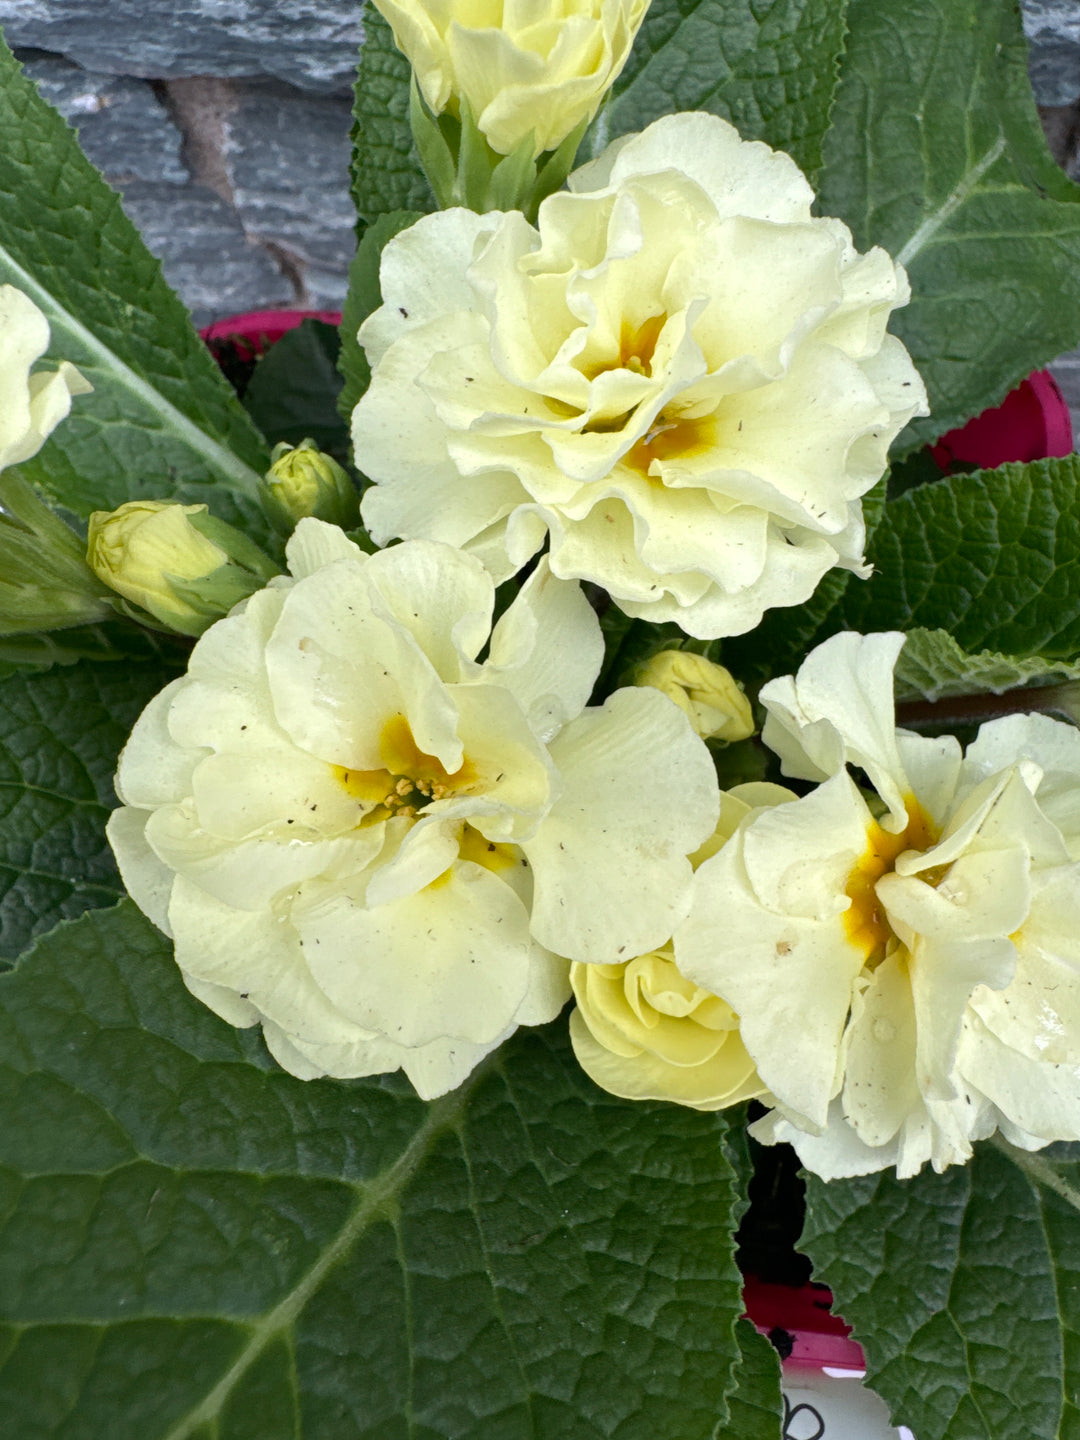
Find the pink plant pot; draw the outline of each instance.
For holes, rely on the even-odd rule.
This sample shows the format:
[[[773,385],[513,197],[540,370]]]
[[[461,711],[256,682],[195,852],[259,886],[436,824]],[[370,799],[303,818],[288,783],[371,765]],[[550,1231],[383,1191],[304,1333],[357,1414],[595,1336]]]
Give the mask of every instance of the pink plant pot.
[[[236,345],[238,351],[248,351],[240,358],[253,359],[269,348],[288,331],[299,326],[305,319],[313,319],[337,326],[341,321],[341,313],[329,311],[307,311],[282,309],[254,311],[223,318],[204,328],[199,333],[206,343],[229,341]]]
[[[1046,371],[1036,371],[1008,394],[1000,405],[985,411],[962,427],[945,434],[931,450],[935,460],[946,473],[956,461],[991,469],[1008,462],[1028,462],[1043,458],[1064,456],[1073,452],[1073,436],[1070,412],[1053,377]]]

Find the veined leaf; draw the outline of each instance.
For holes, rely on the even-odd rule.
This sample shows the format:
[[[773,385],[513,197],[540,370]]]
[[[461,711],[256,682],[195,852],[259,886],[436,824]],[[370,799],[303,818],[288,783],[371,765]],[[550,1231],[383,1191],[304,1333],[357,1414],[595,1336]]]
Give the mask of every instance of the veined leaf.
[[[615,136],[642,129],[660,116],[677,111],[705,110],[730,120],[746,139],[759,139],[791,153],[813,182],[818,171],[843,48],[845,0],[652,0],[627,66],[615,84],[613,100],[602,114],[593,139],[593,153]]]
[[[909,270],[913,293],[912,303],[895,314],[889,327],[904,341],[928,386],[932,414],[905,430],[897,453],[943,433],[998,402],[1024,375],[1078,342],[1080,326],[1080,189],[1067,180],[1047,151],[1031,93],[1018,5],[1006,0],[850,0],[846,56],[826,148],[819,209],[847,221],[860,248],[881,244]]]
[[[834,1291],[836,1309],[852,1326],[867,1355],[868,1383],[889,1403],[894,1423],[907,1425],[920,1440],[1073,1440],[1080,1431],[1080,1249],[1080,1146],[1058,1146],[1029,1155],[999,1140],[980,1146],[969,1165],[899,1183],[890,1172],[826,1184],[811,1176],[807,1191],[808,1219],[804,1242],[818,1275]]]
[[[838,611],[828,617],[832,630],[841,626],[862,631],[919,628],[947,630],[969,654],[987,650],[1010,656],[1072,661],[1080,652],[1080,460],[1074,456],[954,476],[908,491],[889,504],[868,550],[876,571],[870,581],[850,583]]]
[[[104,832],[106,817],[115,804],[112,780],[119,752],[142,707],[175,673],[164,662],[146,657],[133,664],[83,663],[44,674],[19,674],[0,679],[0,963],[18,955],[33,937],[91,907],[113,905],[123,890]],[[39,637],[18,637],[28,643]]]
[[[783,1407],[780,1386],[780,1366],[777,1354],[768,1340],[758,1333],[747,1319],[738,1321],[736,1333],[740,1348],[740,1363],[736,1372],[737,1388],[729,1398],[728,1421],[717,1430],[714,1440],[783,1440],[781,1433]]]
[[[594,1088],[575,1065],[562,1024],[517,1034],[456,1092],[426,1106],[400,1077],[303,1083],[274,1067],[253,1032],[233,1031],[186,994],[165,940],[127,902],[53,930],[0,981],[0,1090],[8,1119],[0,1133],[0,1430],[3,1440],[90,1436],[124,1440],[542,1440],[711,1440],[731,1381],[740,1285],[732,1260],[730,1168],[723,1154],[724,1120],[672,1106],[622,1102]]]
[[[397,50],[390,26],[371,4],[364,9],[364,38],[354,92],[351,171],[353,196],[361,230],[386,213],[405,210],[423,212],[433,209],[435,202],[414,145],[409,119],[411,68],[407,58]]]
[[[71,416],[60,424],[37,457],[20,468],[67,509],[83,517],[140,496],[205,501],[220,516],[263,534],[261,513],[253,500],[258,474],[267,464],[262,443],[191,326],[189,318],[107,184],[84,157],[70,128],[42,99],[0,39],[0,280],[25,292],[45,314],[51,327],[50,360],[71,360],[94,386],[94,394],[76,397]]]

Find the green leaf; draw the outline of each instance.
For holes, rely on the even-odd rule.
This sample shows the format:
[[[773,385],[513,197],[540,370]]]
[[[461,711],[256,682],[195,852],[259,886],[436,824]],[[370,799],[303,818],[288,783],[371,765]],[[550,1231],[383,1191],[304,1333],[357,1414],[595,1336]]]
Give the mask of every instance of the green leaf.
[[[613,137],[640,129],[661,116],[678,111],[705,110],[732,121],[745,139],[759,139],[791,153],[813,182],[818,170],[843,47],[845,0],[652,0],[632,53],[595,131],[594,153]]]
[[[1080,460],[1074,456],[955,476],[909,491],[890,503],[868,549],[876,571],[870,582],[853,582],[847,589],[838,615],[844,627],[863,631],[922,628],[947,630],[963,649],[973,654],[985,649],[1016,657],[1039,655],[1049,660],[1073,660],[1080,651]]]
[[[858,247],[882,245],[909,270],[914,299],[894,316],[889,327],[904,341],[928,385],[932,415],[906,429],[898,450],[932,439],[998,402],[1026,374],[1077,343],[1080,332],[1080,190],[1065,178],[1046,148],[1030,89],[1019,5],[1005,0],[850,0],[847,52],[826,146],[820,212],[839,215],[851,226]]]
[[[259,358],[243,398],[244,407],[270,444],[285,442],[296,447],[304,438],[314,439],[321,450],[340,458],[348,451],[348,433],[337,412],[336,401],[341,382],[336,366],[340,344],[337,326],[309,318],[284,335]]]
[[[973,694],[1001,695],[1018,687],[1052,685],[1056,682],[1080,680],[1080,664],[1066,661],[1045,661],[1040,656],[1016,657],[985,649],[972,655],[964,651],[947,631],[919,629],[909,632],[895,670],[895,692],[898,699],[904,700],[917,696],[933,702],[950,697]]]
[[[144,661],[136,665],[85,664],[43,674],[19,674],[0,679],[0,957],[13,958],[23,951],[31,938],[93,906],[112,905],[124,891],[103,831],[108,812],[116,805],[112,780],[119,752],[144,705],[176,672],[169,667]]]
[[[750,1321],[743,1319],[737,1323],[736,1334],[740,1349],[740,1363],[736,1372],[737,1389],[728,1399],[729,1412],[728,1421],[718,1429],[714,1440],[783,1440],[781,1433],[783,1409],[780,1385],[780,1366],[777,1354],[770,1343],[756,1331]]]
[[[71,130],[40,97],[0,39],[0,280],[24,291],[45,312],[51,326],[50,360],[70,359],[94,386],[93,394],[79,397],[38,456],[21,467],[26,476],[79,517],[141,496],[206,502],[220,515],[263,533],[264,523],[254,499],[258,478],[266,463],[261,442],[192,327],[183,306],[164,281],[160,267],[122,211],[119,199],[84,157]]]
[[[395,45],[390,26],[371,4],[364,11],[365,40],[362,48],[354,94],[352,144],[352,191],[361,227],[371,224],[381,215],[402,210],[426,212],[434,208],[434,200],[414,145],[410,124],[410,102],[411,66]]]
[[[337,401],[338,412],[347,425],[351,422],[352,411],[370,383],[370,368],[357,336],[361,324],[382,302],[379,273],[381,254],[386,242],[421,217],[417,211],[394,211],[378,218],[366,231],[350,266],[348,291],[344,305],[340,330],[341,346],[337,363],[343,382]]]
[[[819,1277],[833,1289],[836,1309],[853,1327],[867,1355],[868,1382],[889,1403],[894,1423],[907,1425],[922,1440],[1072,1440],[1080,1431],[1080,1253],[1076,1247],[1080,1204],[1080,1146],[1056,1146],[1035,1154],[1020,1152],[1000,1140],[980,1147],[969,1165],[899,1183],[891,1172],[826,1184],[812,1177],[807,1192],[808,1221],[804,1241]]]
[[[426,1106],[400,1078],[301,1082],[275,1068],[253,1033],[230,1029],[186,993],[166,942],[127,901],[51,932],[0,983],[0,1090],[9,1119],[0,1133],[0,1436],[7,1440],[84,1435],[119,1440],[442,1440],[710,1440],[737,1355],[732,1325],[741,1305],[730,1239],[731,1172],[723,1153],[724,1120],[672,1106],[622,1102],[594,1088],[574,1063],[562,1024],[519,1032],[455,1093]]]

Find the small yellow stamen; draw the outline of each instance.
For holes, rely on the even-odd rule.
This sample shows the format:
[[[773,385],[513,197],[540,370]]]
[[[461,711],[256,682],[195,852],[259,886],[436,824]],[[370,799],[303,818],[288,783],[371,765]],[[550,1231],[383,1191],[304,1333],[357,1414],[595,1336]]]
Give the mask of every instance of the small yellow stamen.
[[[686,418],[658,416],[646,434],[626,454],[623,462],[647,476],[653,461],[687,460],[716,448],[718,428],[715,416],[711,414],[695,418]]]
[[[867,829],[868,847],[849,875],[845,893],[852,903],[842,918],[850,941],[870,960],[882,954],[893,934],[883,907],[877,896],[876,886],[882,875],[891,870],[900,854],[908,850],[925,851],[933,846],[939,837],[931,819],[914,798],[904,797],[909,821],[904,829],[895,834],[884,830],[875,820]]]
[[[478,779],[476,769],[466,760],[454,773],[447,772],[438,758],[419,749],[406,718],[400,714],[392,717],[385,725],[380,740],[380,756],[385,768],[373,770],[355,770],[340,766],[331,767],[336,778],[351,797],[369,808],[361,820],[360,825],[376,823],[394,814],[412,817],[430,801],[469,789]]]

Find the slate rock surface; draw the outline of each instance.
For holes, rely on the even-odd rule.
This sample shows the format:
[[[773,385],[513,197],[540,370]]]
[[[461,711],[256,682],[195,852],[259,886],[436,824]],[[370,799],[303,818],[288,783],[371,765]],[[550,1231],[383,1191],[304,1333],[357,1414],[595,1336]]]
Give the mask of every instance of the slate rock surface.
[[[361,6],[354,0],[110,0],[107,6],[100,0],[0,0],[0,24],[12,48],[35,48],[60,54],[90,71],[158,79],[197,75],[242,77],[273,76],[299,88],[320,92],[346,92],[351,84],[357,48],[362,39]]]
[[[1039,105],[1056,106],[1068,105],[1080,97],[1080,3],[1076,0],[1021,0],[1024,28],[1030,46],[1030,72]]]

